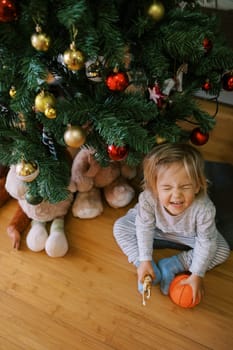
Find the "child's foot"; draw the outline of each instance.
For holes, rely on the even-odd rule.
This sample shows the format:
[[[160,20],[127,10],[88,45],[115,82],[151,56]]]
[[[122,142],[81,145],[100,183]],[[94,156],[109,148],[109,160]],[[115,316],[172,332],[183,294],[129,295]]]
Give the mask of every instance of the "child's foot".
[[[152,259],[152,266],[155,274],[155,278],[152,283],[154,285],[158,284],[159,283],[161,279],[161,275],[160,271],[154,261]],[[138,291],[141,293],[143,293],[143,284],[140,282],[138,282]]]
[[[184,272],[185,269],[181,262],[177,256],[172,256],[172,257],[159,260],[158,265],[159,268],[161,273],[161,281],[160,286],[161,290],[164,295],[168,295],[169,291],[169,287],[176,274],[183,272]]]

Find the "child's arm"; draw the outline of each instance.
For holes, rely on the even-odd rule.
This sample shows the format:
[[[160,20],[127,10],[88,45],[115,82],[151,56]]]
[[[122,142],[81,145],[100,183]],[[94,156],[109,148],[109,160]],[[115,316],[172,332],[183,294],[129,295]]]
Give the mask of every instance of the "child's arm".
[[[26,214],[24,213],[19,204],[14,215],[7,228],[7,232],[12,242],[12,247],[18,250],[20,246],[21,237],[21,233],[26,229],[30,222],[30,220]]]

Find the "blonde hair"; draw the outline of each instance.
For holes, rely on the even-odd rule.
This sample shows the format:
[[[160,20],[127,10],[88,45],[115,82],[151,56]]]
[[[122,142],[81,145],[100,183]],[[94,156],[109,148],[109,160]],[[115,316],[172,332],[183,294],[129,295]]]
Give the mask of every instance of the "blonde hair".
[[[166,143],[155,147],[144,159],[143,164],[144,177],[143,184],[143,189],[149,189],[155,196],[157,192],[157,175],[159,170],[161,169],[165,171],[167,167],[173,163],[180,163],[185,169],[187,173],[190,178],[196,185],[200,186],[199,194],[205,194],[207,191],[207,183],[204,170],[204,160],[201,154],[197,149],[190,145],[185,143]]]

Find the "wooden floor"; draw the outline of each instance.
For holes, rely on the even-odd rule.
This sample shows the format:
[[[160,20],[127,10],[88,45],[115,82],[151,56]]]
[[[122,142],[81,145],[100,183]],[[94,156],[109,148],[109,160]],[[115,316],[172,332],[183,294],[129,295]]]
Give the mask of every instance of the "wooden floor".
[[[16,205],[15,200],[10,200],[0,211],[0,266],[1,270],[0,285],[0,350],[144,350],[231,350],[233,345],[232,325],[233,321],[233,251],[227,262],[207,273],[205,279],[206,294],[200,305],[192,309],[183,309],[173,304],[169,298],[161,294],[158,286],[153,287],[151,299],[143,307],[141,297],[137,290],[136,271],[117,246],[112,235],[112,226],[116,218],[124,214],[128,208],[120,209],[105,208],[104,214],[93,220],[84,220],[73,218],[71,212],[66,219],[66,231],[70,246],[69,252],[65,257],[56,259],[48,257],[45,252],[33,253],[26,247],[24,234],[20,251],[13,250],[6,232],[7,224],[12,216]],[[155,259],[175,254],[174,250],[160,250],[156,252]]]

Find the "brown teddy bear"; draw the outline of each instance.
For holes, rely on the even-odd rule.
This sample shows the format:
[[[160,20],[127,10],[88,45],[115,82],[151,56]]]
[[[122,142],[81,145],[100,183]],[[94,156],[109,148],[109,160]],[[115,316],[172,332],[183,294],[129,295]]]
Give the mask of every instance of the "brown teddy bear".
[[[75,157],[72,164],[71,185],[71,192],[77,192],[72,208],[73,217],[86,218],[93,218],[100,215],[103,211],[103,195],[108,205],[114,208],[120,208],[129,204],[135,196],[135,189],[128,183],[127,179],[133,179],[136,175],[136,168],[132,168],[123,162],[113,161],[106,167],[101,167],[94,157],[95,150],[88,148],[82,148]]]

